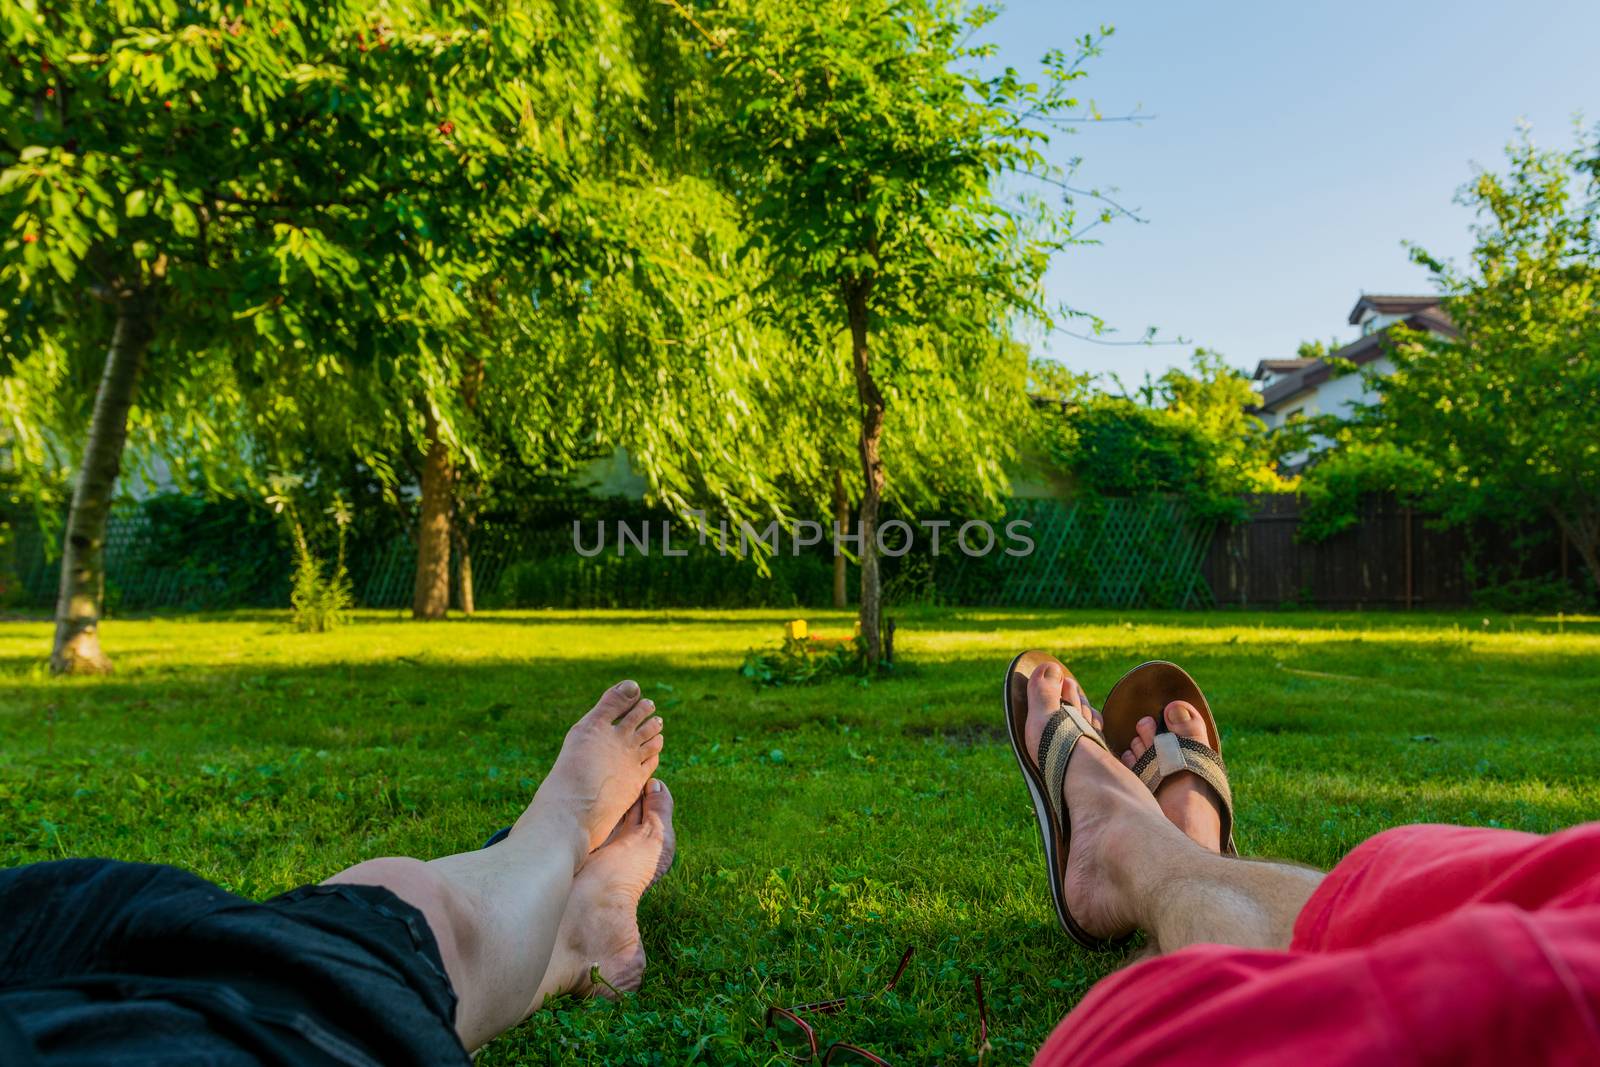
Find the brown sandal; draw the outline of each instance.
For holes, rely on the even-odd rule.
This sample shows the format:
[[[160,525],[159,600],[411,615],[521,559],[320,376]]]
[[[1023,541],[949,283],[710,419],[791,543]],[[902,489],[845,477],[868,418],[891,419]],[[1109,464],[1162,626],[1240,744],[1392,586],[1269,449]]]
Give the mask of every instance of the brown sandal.
[[[1221,751],[1220,735],[1206,698],[1190,675],[1174,663],[1153,660],[1132,669],[1114,686],[1101,709],[1105,742],[1113,754],[1127,751],[1136,735],[1136,724],[1142,717],[1152,716],[1157,724],[1155,743],[1138,760],[1132,770],[1153,794],[1167,777],[1185,770],[1194,773],[1210,786],[1220,802],[1222,854],[1238,855],[1233,836],[1233,802]],[[1180,700],[1195,706],[1206,726],[1208,744],[1172,733],[1163,718],[1167,704]]]
[[[1064,884],[1070,843],[1070,822],[1065,805],[1063,788],[1067,765],[1080,740],[1086,739],[1105,748],[1106,742],[1094,725],[1074,706],[1063,702],[1057,712],[1047,721],[1041,736],[1037,763],[1025,750],[1025,725],[1028,712],[1027,687],[1033,672],[1046,663],[1056,663],[1068,678],[1073,676],[1055,657],[1035,649],[1016,655],[1007,670],[1003,695],[1007,726],[1013,750],[1034,803],[1045,856],[1048,881],[1056,914],[1063,930],[1088,949],[1114,949],[1129,938],[1102,939],[1090,934],[1071,916],[1066,904]]]

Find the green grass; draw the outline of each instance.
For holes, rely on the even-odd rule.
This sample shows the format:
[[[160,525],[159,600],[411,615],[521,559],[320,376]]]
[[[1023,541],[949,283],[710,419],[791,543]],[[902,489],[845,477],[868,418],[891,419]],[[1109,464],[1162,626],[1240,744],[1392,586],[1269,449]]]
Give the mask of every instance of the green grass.
[[[1125,669],[1154,656],[1181,661],[1205,688],[1222,725],[1244,851],[1328,866],[1367,835],[1402,822],[1447,821],[1546,831],[1600,816],[1600,619],[1326,614],[1133,614],[927,610],[900,612],[901,676],[866,688],[844,680],[810,688],[758,690],[736,674],[745,650],[778,642],[784,612],[509,613],[425,626],[370,613],[334,635],[296,635],[281,614],[110,622],[103,635],[119,671],[108,679],[52,681],[40,665],[50,631],[44,622],[0,622],[0,864],[89,855],[180,864],[247,896],[264,897],[378,854],[435,855],[468,848],[516,814],[557,751],[566,725],[610,682],[631,675],[659,702],[669,727],[661,772],[678,798],[679,862],[642,907],[651,968],[644,991],[621,1006],[567,1004],[494,1043],[480,1063],[772,1062],[759,1028],[764,1007],[871,988],[905,944],[920,950],[900,990],[854,1017],[825,1019],[820,1030],[913,1061],[968,1061],[976,1022],[969,976],[981,972],[989,995],[997,1063],[1024,1062],[1057,1020],[1121,958],[1084,954],[1054,929],[1031,809],[1005,740],[998,700],[1002,670],[1012,652],[1035,645],[1058,651],[1098,699]],[[810,612],[813,631],[847,633],[845,615]]]

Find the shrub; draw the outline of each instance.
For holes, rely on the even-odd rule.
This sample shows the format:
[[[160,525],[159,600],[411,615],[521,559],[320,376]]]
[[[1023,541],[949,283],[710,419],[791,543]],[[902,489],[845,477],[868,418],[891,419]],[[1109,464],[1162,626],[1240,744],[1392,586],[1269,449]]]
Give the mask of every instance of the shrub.
[[[339,497],[327,511],[336,526],[337,554],[330,574],[313,551],[290,494],[299,484],[299,478],[274,474],[269,480],[268,504],[283,518],[293,543],[294,561],[290,600],[295,628],[301,632],[322,633],[342,624],[354,603],[352,583],[346,565],[346,531],[352,518],[348,508]]]
[[[740,668],[741,675],[761,686],[801,685],[817,683],[833,677],[855,677],[866,681],[869,677],[865,643],[859,636],[849,639],[833,639],[787,636],[776,651],[749,650]]]

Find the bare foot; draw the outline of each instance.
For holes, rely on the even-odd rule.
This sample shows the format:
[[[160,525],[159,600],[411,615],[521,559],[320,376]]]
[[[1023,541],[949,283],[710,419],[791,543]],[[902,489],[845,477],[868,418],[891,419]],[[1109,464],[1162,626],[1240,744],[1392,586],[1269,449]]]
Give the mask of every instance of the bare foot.
[[[590,855],[573,883],[539,1000],[548,995],[568,994],[614,998],[617,991],[636,991],[641,984],[646,961],[637,921],[637,906],[644,892],[670,868],[675,850],[675,836],[672,824],[673,798],[662,782],[651,779],[645,791],[624,815],[605,844]],[[593,982],[592,973],[596,967],[603,982]]]
[[[663,743],[663,720],[655,714],[654,702],[641,698],[637,683],[624,680],[605,692],[596,705],[569,729],[557,760],[519,823],[552,810],[574,819],[588,839],[586,852],[601,847],[625,811],[634,804],[658,765]]]
[[[1085,931],[1097,937],[1114,938],[1131,930],[1136,922],[1115,882],[1126,866],[1119,851],[1128,847],[1124,842],[1138,837],[1123,832],[1130,820],[1165,825],[1158,805],[1144,786],[1101,746],[1084,737],[1071,756],[1063,789],[1072,828],[1065,880],[1065,893],[1068,910]],[[1042,664],[1029,679],[1028,712],[1023,738],[1027,754],[1037,762],[1037,748],[1045,724],[1062,703],[1064,675],[1055,663]]]
[[[1210,786],[1192,772],[1184,771],[1162,781],[1155,795],[1161,809],[1168,819],[1189,838],[1212,852],[1220,852],[1221,844],[1220,800]],[[1183,701],[1172,701],[1163,712],[1169,730],[1176,735],[1208,743],[1205,722],[1193,705]],[[1135,736],[1128,750],[1121,754],[1122,763],[1130,768],[1154,744],[1157,728],[1155,720],[1147,715],[1137,722]]]

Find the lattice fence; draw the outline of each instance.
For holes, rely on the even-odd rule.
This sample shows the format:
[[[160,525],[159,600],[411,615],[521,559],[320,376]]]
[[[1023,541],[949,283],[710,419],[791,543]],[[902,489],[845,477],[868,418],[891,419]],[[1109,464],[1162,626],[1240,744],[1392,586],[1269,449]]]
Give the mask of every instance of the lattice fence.
[[[1004,522],[1028,521],[1035,549],[1027,556],[1007,556],[999,547],[983,558],[966,557],[945,538],[939,557],[885,560],[887,594],[895,602],[897,590],[912,589],[910,599],[958,604],[1037,607],[1190,608],[1215,606],[1202,570],[1215,525],[1192,517],[1181,502],[1163,497],[1084,502],[1016,499],[1008,508]],[[189,610],[240,606],[224,572],[202,566],[166,567],[149,548],[150,519],[137,508],[118,507],[110,519],[107,549],[107,603],[111,611],[174,608]],[[556,604],[613,604],[635,596],[643,603],[675,603],[708,595],[686,570],[705,566],[702,560],[565,560],[575,566],[550,569]],[[510,601],[496,595],[513,565],[572,555],[567,531],[500,529],[478,532],[473,545],[474,583],[479,604]],[[352,552],[352,576],[358,601],[368,607],[404,607],[411,602],[416,546],[406,537]],[[12,556],[25,603],[44,609],[54,602],[60,556],[47,552],[37,527],[22,522]],[[765,582],[753,581],[744,596],[753,604],[763,602]],[[452,557],[452,590],[455,586],[460,562]]]
[[[203,609],[215,606],[228,606],[228,583],[223,575],[190,567],[163,567],[149,563],[146,540],[152,527],[148,515],[136,505],[117,505],[108,518],[105,552],[107,605],[110,610],[145,610],[165,608]],[[22,603],[46,608],[54,604],[60,578],[60,543],[51,544],[35,522],[17,522],[12,552]]]
[[[1168,498],[1129,498],[1091,501],[1014,500],[1003,521],[1027,520],[1035,547],[1030,555],[1017,557],[996,553],[986,557],[940,556],[936,581],[941,599],[975,605],[1135,608],[1139,607],[1198,608],[1215,606],[1202,570],[1216,523],[1191,516],[1183,502]]]

